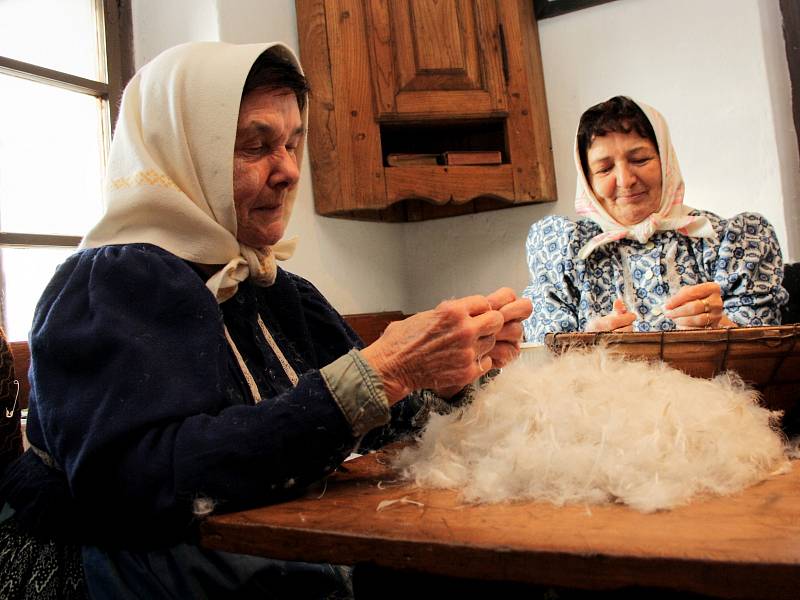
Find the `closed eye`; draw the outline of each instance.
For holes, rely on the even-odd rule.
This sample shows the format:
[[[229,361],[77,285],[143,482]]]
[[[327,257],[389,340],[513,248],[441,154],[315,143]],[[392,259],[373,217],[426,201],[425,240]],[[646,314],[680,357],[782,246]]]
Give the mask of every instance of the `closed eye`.
[[[272,149],[268,146],[263,145],[254,146],[244,147],[242,150],[245,152],[253,154],[260,154],[268,152]]]

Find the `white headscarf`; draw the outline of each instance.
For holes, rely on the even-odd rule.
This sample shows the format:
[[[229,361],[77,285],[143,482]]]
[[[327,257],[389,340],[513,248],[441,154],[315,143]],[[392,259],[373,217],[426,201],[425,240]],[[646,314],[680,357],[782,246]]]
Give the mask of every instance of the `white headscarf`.
[[[660,157],[662,176],[662,194],[659,208],[642,221],[634,225],[628,226],[622,224],[609,215],[595,195],[584,173],[578,147],[577,134],[574,149],[574,159],[578,175],[576,190],[575,209],[578,215],[589,218],[600,226],[603,232],[594,237],[579,251],[578,258],[585,259],[597,248],[611,242],[626,238],[635,240],[645,244],[656,231],[675,230],[686,236],[716,239],[716,235],[709,220],[703,216],[689,216],[693,209],[683,204],[684,184],[666,122],[662,115],[653,108],[643,103],[632,100],[640,107],[652,125],[655,135]]]
[[[296,241],[291,239],[260,251],[237,242],[237,221],[233,195],[233,154],[242,89],[252,64],[266,50],[272,48],[300,68],[299,62],[290,49],[279,43],[237,45],[217,42],[200,42],[180,45],[164,51],[135,74],[125,90],[110,154],[104,185],[105,214],[83,240],[80,247],[89,248],[112,244],[151,243],[191,262],[206,265],[223,265],[206,283],[220,303],[234,295],[239,283],[250,277],[259,285],[270,286],[276,277],[275,259],[284,260],[292,255]],[[288,192],[283,219],[288,222],[296,194],[296,188]],[[302,159],[303,139],[297,149],[298,165]]]

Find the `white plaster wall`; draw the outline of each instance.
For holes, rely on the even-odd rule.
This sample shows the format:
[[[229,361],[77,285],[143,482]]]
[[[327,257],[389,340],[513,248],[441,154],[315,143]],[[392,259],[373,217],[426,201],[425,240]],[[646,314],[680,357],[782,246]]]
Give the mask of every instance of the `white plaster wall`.
[[[396,224],[368,223],[320,217],[314,212],[309,160],[307,152],[303,162],[297,200],[286,237],[299,236],[300,242],[294,256],[282,266],[311,280],[341,313],[351,313],[402,310],[408,305],[405,262],[401,226]],[[164,49],[180,42],[213,39],[237,43],[265,41],[282,41],[299,53],[294,0],[134,0],[133,7],[135,54],[138,67]],[[189,13],[196,24],[186,24],[182,21]]]
[[[788,77],[778,0],[620,0],[545,20],[539,25],[558,191],[558,202],[406,226],[405,251],[409,261],[410,311],[423,309],[443,297],[485,292],[504,284],[520,290],[529,282],[524,257],[524,240],[529,224],[549,214],[575,215],[572,206],[576,181],[571,152],[578,117],[586,107],[617,94],[626,94],[655,106],[667,117],[687,187],[686,203],[728,216],[747,210],[762,212],[775,226],[785,249],[788,236],[784,200],[791,206],[793,241],[798,239],[796,215],[798,159],[791,114]]]
[[[323,218],[314,213],[308,161],[304,162],[300,193],[288,234],[302,237],[298,252],[285,266],[315,282],[339,310],[346,313],[388,310],[419,311],[445,298],[487,292],[506,284],[520,291],[528,282],[523,243],[530,224],[548,214],[571,214],[576,179],[570,153],[577,121],[585,107],[622,92],[652,104],[668,117],[687,187],[686,203],[728,216],[746,210],[760,211],[774,224],[791,260],[800,253],[799,203],[800,169],[791,112],[788,77],[778,0],[617,0],[611,3],[545,20],[539,26],[559,198],[558,202],[413,224],[378,224]],[[198,39],[219,39],[235,42],[281,40],[297,50],[296,19],[293,0],[133,0],[137,66],[171,44]]]
[[[149,61],[164,49],[188,41],[214,41],[219,39],[218,33],[216,4],[215,0],[133,0],[131,7],[132,11],[134,46],[134,60],[137,68]]]

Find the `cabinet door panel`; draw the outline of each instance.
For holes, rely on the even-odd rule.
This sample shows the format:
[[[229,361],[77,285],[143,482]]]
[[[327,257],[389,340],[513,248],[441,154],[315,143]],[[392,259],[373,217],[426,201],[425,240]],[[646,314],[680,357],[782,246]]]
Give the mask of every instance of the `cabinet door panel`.
[[[321,136],[331,131],[335,137],[335,142],[329,145],[329,150],[338,167],[335,178],[339,187],[339,193],[327,198],[327,210],[337,211],[372,207],[375,198],[385,197],[380,132],[373,115],[369,64],[364,52],[366,27],[360,0],[324,0],[324,12],[327,31],[328,56],[334,57],[329,66],[334,93],[330,108],[325,109],[325,122],[316,121],[313,125],[322,128]],[[310,134],[317,135],[310,122]],[[347,81],[346,85],[335,83]]]
[[[452,115],[455,109],[472,115],[504,114],[507,106],[503,62],[502,34],[499,25],[495,0],[368,0],[366,4],[367,22],[370,32],[370,62],[376,94],[378,118],[413,115],[432,117],[445,113]]]
[[[394,3],[392,13],[398,43],[396,47],[399,82],[399,91],[422,90],[481,89],[481,80],[478,63],[473,7],[469,3],[450,0],[436,2],[413,0]]]

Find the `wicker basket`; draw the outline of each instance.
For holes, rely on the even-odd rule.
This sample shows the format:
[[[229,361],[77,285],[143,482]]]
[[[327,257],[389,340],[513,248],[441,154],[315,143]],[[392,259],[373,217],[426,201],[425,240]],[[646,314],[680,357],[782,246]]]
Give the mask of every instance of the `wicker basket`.
[[[636,333],[579,333],[547,334],[545,344],[552,352],[561,353],[569,347],[603,345],[614,351],[634,358],[652,360],[662,360],[691,376],[709,378],[727,370],[733,370],[762,393],[762,403],[770,409],[786,411],[787,418],[800,401],[800,328],[797,324],[785,326]]]

